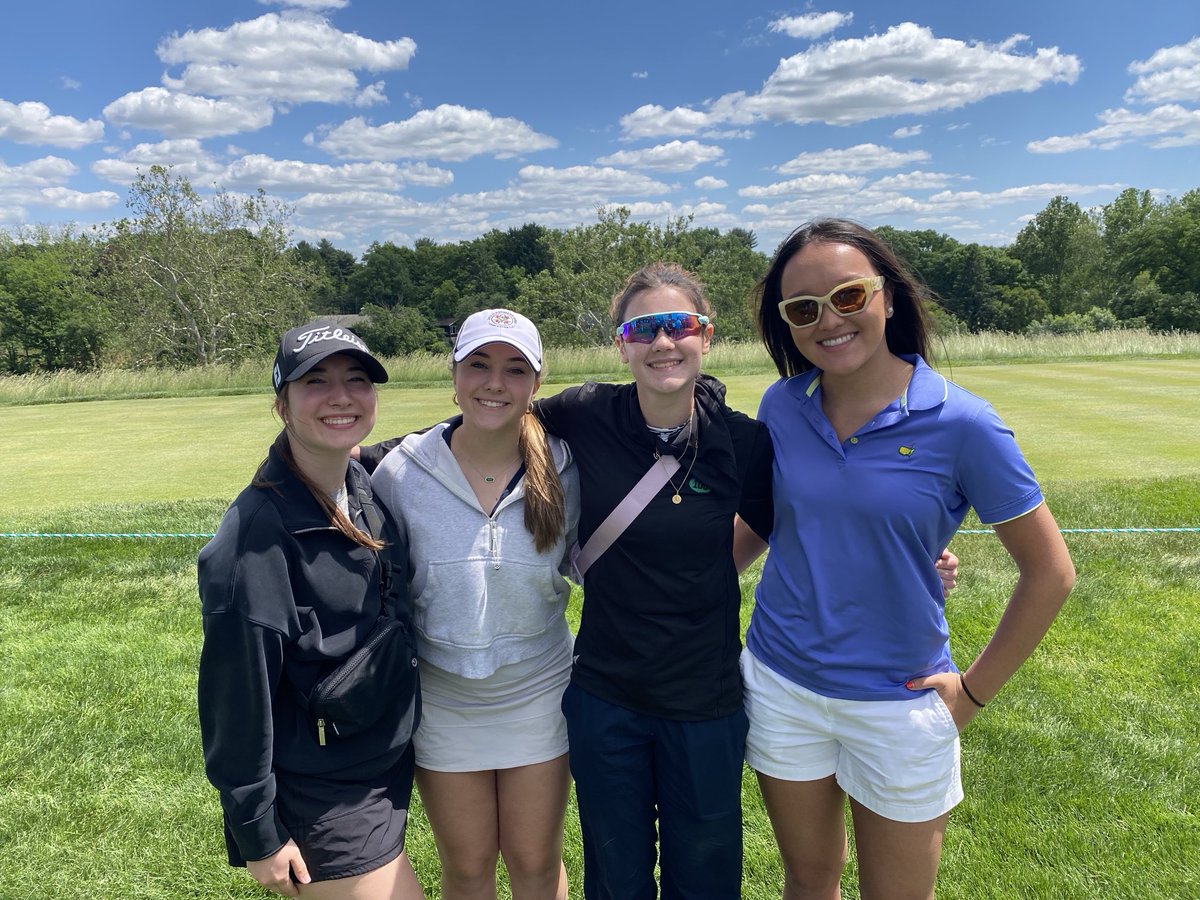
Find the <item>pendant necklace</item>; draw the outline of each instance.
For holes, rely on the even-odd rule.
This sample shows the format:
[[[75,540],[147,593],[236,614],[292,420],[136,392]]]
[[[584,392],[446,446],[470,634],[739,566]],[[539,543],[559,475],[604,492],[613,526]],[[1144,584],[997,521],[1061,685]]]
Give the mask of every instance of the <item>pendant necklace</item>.
[[[476,466],[468,459],[464,456],[457,457],[461,460],[466,462],[468,466],[475,471],[486,484],[494,484],[497,480],[497,476],[486,474]],[[501,472],[501,476],[505,476],[513,467],[515,463],[519,462],[520,458],[519,456],[514,460],[509,462]]]
[[[680,505],[682,501],[681,494],[682,487],[687,485],[689,477],[698,455],[698,446],[693,446],[692,442],[694,423],[694,408],[688,422],[688,431],[686,452],[687,447],[693,448],[693,458],[678,488],[672,478],[668,475],[668,480],[674,492],[671,500],[674,505]],[[656,448],[655,453],[655,458],[660,460],[661,456]]]

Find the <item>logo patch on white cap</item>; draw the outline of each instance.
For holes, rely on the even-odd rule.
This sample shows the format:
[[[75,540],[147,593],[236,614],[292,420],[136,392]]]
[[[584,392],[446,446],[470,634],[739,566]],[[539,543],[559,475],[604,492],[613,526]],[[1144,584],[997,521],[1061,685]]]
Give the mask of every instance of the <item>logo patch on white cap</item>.
[[[499,309],[491,312],[488,318],[489,324],[502,328],[516,328],[518,323],[515,316],[510,311]]]

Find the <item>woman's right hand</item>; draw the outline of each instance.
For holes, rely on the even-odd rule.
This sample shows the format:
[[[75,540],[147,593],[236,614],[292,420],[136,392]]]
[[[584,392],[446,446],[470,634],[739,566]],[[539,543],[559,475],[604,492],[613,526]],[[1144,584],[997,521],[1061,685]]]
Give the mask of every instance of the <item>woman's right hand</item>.
[[[277,852],[263,859],[247,862],[247,869],[259,884],[267,889],[285,896],[293,897],[300,896],[295,883],[308,884],[311,880],[298,847],[290,838]]]

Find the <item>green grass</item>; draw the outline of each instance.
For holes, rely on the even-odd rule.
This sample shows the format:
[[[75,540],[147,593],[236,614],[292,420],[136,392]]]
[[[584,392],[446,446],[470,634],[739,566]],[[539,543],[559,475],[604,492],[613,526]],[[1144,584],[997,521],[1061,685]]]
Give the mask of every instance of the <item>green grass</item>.
[[[14,530],[3,523],[35,497],[42,508],[74,507],[80,504],[223,498],[227,503],[248,481],[279,427],[268,394],[16,406],[5,410],[6,428],[0,431],[0,453],[5,477],[0,480],[0,530]],[[960,384],[991,400],[1012,428],[1041,478],[1144,478],[1197,470],[1195,447],[1200,446],[1200,418],[1193,413],[1200,381],[1200,358],[961,367],[950,373]],[[455,412],[448,381],[429,389],[387,384],[381,390],[375,439],[383,439],[438,421]],[[753,414],[771,373],[724,376],[730,404]],[[546,395],[564,386],[546,385]]]
[[[0,376],[0,406],[99,400],[211,396],[235,394],[269,394],[270,359],[178,370],[148,368],[132,370],[108,369],[92,372],[67,371],[16,376]],[[1032,336],[990,333],[951,335],[935,340],[935,359],[956,367],[1003,362],[1044,362],[1125,358],[1200,358],[1200,333],[1155,334],[1142,330],[1123,330],[1071,336],[1047,335]],[[624,380],[626,376],[612,346],[580,348],[547,348],[547,384],[569,384],[587,380]],[[707,370],[722,377],[773,372],[772,364],[758,342],[725,342],[717,339],[706,361]],[[448,374],[447,355],[416,354],[385,360],[392,384],[423,388],[444,382]]]
[[[224,863],[218,800],[203,776],[194,703],[200,619],[194,582],[199,539],[0,539],[0,898],[246,898],[266,896]],[[1200,534],[1067,535],[1079,574],[1078,587],[1040,650],[963,736],[966,801],[952,814],[938,887],[939,898],[1178,898],[1200,896],[1200,656]],[[265,394],[11,407],[0,441],[0,531],[79,532],[211,532],[230,497],[244,485],[275,430]],[[1038,469],[1062,527],[1200,527],[1200,425],[1193,414],[1200,361],[1174,359],[956,368],[956,380],[995,402]],[[964,560],[964,582],[947,604],[956,658],[968,661],[989,637],[1014,578],[1011,564],[993,536],[963,534],[953,545]],[[757,788],[746,778],[746,898],[779,897],[781,869]],[[396,433],[452,412],[447,387],[390,387],[383,392],[377,437]],[[410,852],[431,897],[437,897],[436,851],[418,805],[410,831]],[[727,377],[731,402],[752,412],[769,374]],[[567,865],[577,897],[581,867],[578,827],[568,815]],[[753,572],[743,579],[743,622],[752,608]],[[852,862],[844,880],[845,897],[857,897]]]

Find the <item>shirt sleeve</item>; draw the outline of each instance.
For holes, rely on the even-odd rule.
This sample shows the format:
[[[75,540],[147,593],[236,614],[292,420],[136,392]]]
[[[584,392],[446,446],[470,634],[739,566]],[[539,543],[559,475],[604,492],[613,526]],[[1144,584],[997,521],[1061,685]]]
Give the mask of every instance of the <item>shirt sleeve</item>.
[[[532,403],[532,408],[547,433],[569,441],[571,428],[571,413],[577,406],[581,387],[570,387],[553,396],[536,400]]]
[[[249,559],[233,558],[233,552],[201,558],[200,583],[205,610],[198,679],[198,705],[206,774],[219,793],[227,825],[243,856],[250,861],[265,858],[279,849],[291,837],[276,811],[276,792],[273,762],[273,702],[283,668],[283,637],[277,630],[252,622],[244,613],[263,601],[252,595],[270,591],[269,603],[288,602],[288,574],[283,552],[275,545]],[[215,571],[215,581],[205,578]]]
[[[369,474],[374,472],[388,452],[402,443],[404,435],[369,445],[364,445],[359,448],[359,462]]]
[[[763,541],[769,540],[773,525],[772,471],[774,454],[772,441],[766,427],[756,422],[754,436],[748,456],[748,463],[743,472],[741,497],[737,513]]]
[[[578,528],[580,509],[580,491],[578,471],[573,461],[561,474],[561,478],[564,495],[564,509],[566,530],[564,556],[559,565],[559,572],[565,577],[571,577],[573,569],[571,562],[572,549],[578,541]]]
[[[1003,422],[990,404],[983,403],[968,425],[958,458],[957,487],[975,509],[983,524],[994,525],[1022,516],[1039,506],[1045,500],[1031,468],[1018,447],[1014,434]]]

